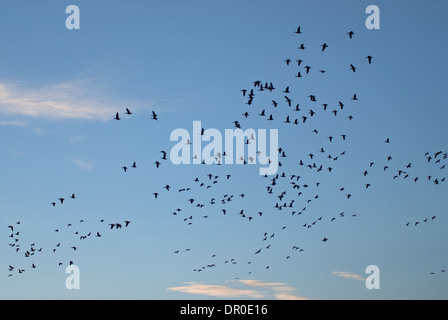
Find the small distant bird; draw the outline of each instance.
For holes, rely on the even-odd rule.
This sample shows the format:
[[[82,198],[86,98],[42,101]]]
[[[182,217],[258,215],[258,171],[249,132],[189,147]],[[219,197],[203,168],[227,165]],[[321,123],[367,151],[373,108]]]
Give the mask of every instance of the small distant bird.
[[[322,48],[322,52],[329,46],[325,43],[324,42],[321,46]]]
[[[350,31],[345,34],[349,34],[348,35],[351,40],[352,38],[355,33],[352,31]]]
[[[119,113],[117,112],[114,119],[116,120],[120,120]]]
[[[74,193],[69,197],[72,199],[76,199],[76,197]]]
[[[153,110],[152,112],[151,119],[156,120],[158,120],[158,116]]]
[[[354,72],[356,72],[356,67],[352,64],[350,64],[350,69]]]
[[[371,64],[372,60],[373,57],[369,55],[369,56],[366,57],[367,60],[368,58],[368,63]]]
[[[294,33],[299,34],[301,34],[301,28],[300,25]]]
[[[325,237],[321,240],[324,242],[328,241],[329,240]]]

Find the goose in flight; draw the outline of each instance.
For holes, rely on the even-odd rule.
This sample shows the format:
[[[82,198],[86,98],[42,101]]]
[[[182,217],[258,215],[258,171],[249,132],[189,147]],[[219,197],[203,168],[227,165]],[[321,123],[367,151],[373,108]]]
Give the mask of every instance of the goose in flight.
[[[348,35],[351,40],[352,38],[355,33],[352,31],[350,31],[345,34],[349,34]]]
[[[126,109],[126,113],[127,115],[131,115],[132,113],[127,107]]]
[[[151,119],[158,121],[156,120],[158,120],[158,116],[153,110],[152,112]]]
[[[120,120],[119,113],[117,112],[114,119],[116,120]]]

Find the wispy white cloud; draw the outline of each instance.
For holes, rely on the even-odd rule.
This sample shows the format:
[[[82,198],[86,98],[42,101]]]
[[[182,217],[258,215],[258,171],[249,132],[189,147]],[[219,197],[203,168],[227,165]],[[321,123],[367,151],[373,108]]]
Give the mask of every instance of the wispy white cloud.
[[[258,280],[239,280],[230,282],[234,284],[244,285],[244,288],[237,287],[233,285],[215,285],[193,282],[184,282],[182,286],[169,288],[167,290],[185,293],[209,296],[225,298],[233,298],[240,297],[247,298],[270,299],[274,298],[280,300],[306,300],[308,298],[294,294],[295,289],[292,287],[284,283],[266,282]]]
[[[284,283],[266,282],[259,280],[238,280],[239,282],[251,287],[281,287],[287,285]]]
[[[120,106],[105,95],[99,87],[95,87],[90,80],[80,80],[67,82],[35,88],[31,88],[21,84],[0,80],[0,114],[29,116],[35,118],[64,119],[80,119],[103,120],[112,119],[115,113]],[[22,122],[11,121],[9,123],[18,125]]]
[[[211,296],[215,297],[230,298],[240,297],[253,298],[260,298],[264,297],[255,290],[249,290],[234,288],[228,286],[222,285],[212,285],[193,282],[191,283],[183,283],[183,286],[175,287],[168,288],[168,290],[186,293],[193,294]]]
[[[93,169],[95,165],[94,163],[90,161],[86,161],[72,158],[72,159],[69,160],[74,163],[74,164],[78,166],[78,168],[82,169],[83,170],[91,170]]]
[[[357,280],[363,281],[367,280],[361,276],[361,275],[350,272],[340,271],[334,271],[331,273],[340,277]]]
[[[0,126],[15,126],[24,127],[29,125],[26,122],[22,121],[13,120],[11,121],[0,121]]]
[[[281,293],[275,293],[275,296],[277,300],[310,300],[310,299],[305,297],[296,295],[289,293],[285,293],[279,292]]]
[[[272,294],[276,299],[281,300],[308,300],[308,298],[294,294],[295,288],[292,287],[285,283],[267,282],[259,280],[239,280],[239,282],[244,284],[250,287],[254,287],[262,289],[268,295]]]

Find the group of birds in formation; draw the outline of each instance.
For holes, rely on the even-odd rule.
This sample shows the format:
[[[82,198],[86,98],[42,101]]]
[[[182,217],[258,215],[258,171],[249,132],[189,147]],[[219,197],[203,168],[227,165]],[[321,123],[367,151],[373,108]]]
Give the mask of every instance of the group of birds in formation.
[[[203,210],[202,219],[206,219],[214,212],[225,216],[235,214],[248,221],[262,217],[265,213],[274,210],[294,216],[305,215],[309,204],[320,199],[317,190],[321,184],[319,181],[305,181],[299,173],[306,168],[314,173],[325,172],[331,173],[334,169],[336,162],[346,154],[345,149],[332,154],[321,147],[299,159],[293,164],[295,172],[287,174],[284,170],[287,153],[286,148],[280,147],[278,151],[279,155],[279,172],[274,177],[264,176],[266,180],[265,193],[274,199],[272,207],[249,213],[243,208],[235,211],[228,204],[245,200],[245,194],[226,193],[219,196],[215,194],[204,199],[189,197],[188,193],[195,189],[195,194],[207,193],[199,191],[212,189],[218,183],[231,182],[231,174],[220,175],[212,173],[199,177],[192,178],[193,185],[173,187],[167,184],[153,193],[154,199],[160,199],[161,194],[169,192],[168,198],[171,203],[176,195],[186,194],[187,209],[175,208],[168,213],[180,218],[187,226],[193,225],[195,216],[191,210]],[[309,129],[313,135],[320,136],[320,129],[310,126],[315,123],[319,113],[329,113],[336,119],[347,119],[351,121],[355,118],[350,112],[341,117],[351,106],[359,100],[356,93],[349,97],[350,103],[342,99],[334,103],[317,103],[318,97],[312,94],[308,96],[311,107],[306,110],[292,98],[291,86],[286,86],[280,93],[281,99],[276,96],[268,98],[272,107],[255,111],[255,103],[260,95],[274,94],[279,91],[272,82],[255,80],[252,88],[240,90],[246,101],[248,110],[241,115],[245,118],[232,121],[235,127],[240,129],[242,123],[251,117],[253,112],[269,121],[277,121],[279,126],[285,124],[300,125]],[[370,189],[372,185],[368,180],[371,173],[376,170],[390,175],[391,179],[407,180],[416,183],[425,180],[436,185],[445,182],[445,176],[419,176],[413,173],[412,163],[408,163],[396,169],[392,169],[393,160],[392,155],[387,155],[382,159],[368,163],[365,170],[359,174],[365,178],[364,189]],[[9,226],[11,239],[9,246],[28,259],[44,251],[56,251],[62,249],[61,243],[55,243],[54,247],[45,250],[33,243],[26,247],[21,246],[19,226],[21,221]],[[337,212],[330,216],[321,216],[301,224],[304,229],[310,229],[325,221],[332,223],[337,219],[356,218],[358,213]],[[425,162],[430,165],[439,166],[441,174],[446,167],[447,152],[439,151],[425,153]],[[288,226],[282,226],[281,230],[262,232],[260,238],[262,245],[252,251],[255,256],[269,249],[273,239]],[[314,67],[307,65],[305,60],[298,58],[295,65],[294,78],[304,78],[314,71]],[[323,137],[327,144],[344,143],[348,138],[345,132]],[[210,261],[193,269],[197,273],[217,266],[217,255],[213,254]],[[404,221],[404,227],[416,227],[422,224],[432,222],[438,217],[431,215],[420,221]],[[93,237],[99,238],[103,235],[95,229],[86,233],[73,232],[81,241]],[[305,248],[296,244],[291,246],[290,253],[285,256],[286,260],[290,260],[293,254],[304,252]],[[130,220],[119,222],[109,223],[110,229],[120,229],[129,225]],[[161,156],[153,163],[158,168],[167,160],[167,151],[161,150]],[[24,267],[8,266],[9,276],[27,271]],[[340,186],[338,191],[348,200],[353,196],[351,192]],[[238,261],[233,257],[228,257],[222,260],[223,264],[235,265]],[[127,165],[120,167],[125,173],[129,169],[137,169],[137,162]],[[278,120],[279,109],[291,111],[284,119]],[[53,207],[64,204],[65,198],[61,197],[50,203]],[[351,63],[347,65],[347,72],[358,72],[358,67]],[[293,66],[293,60],[287,57],[284,61],[288,69]],[[218,153],[214,155],[219,165],[225,154]],[[373,59],[372,55],[367,55],[364,62],[371,66]],[[324,42],[321,46],[320,52],[324,53],[330,46]],[[174,254],[191,251],[190,248],[173,250]],[[349,30],[347,40],[352,41],[356,33]],[[78,246],[66,243],[66,248],[76,251]],[[151,119],[157,121],[160,117],[152,110]],[[303,42],[297,47],[300,51],[308,49]],[[299,36],[303,33],[299,26],[294,32]],[[133,114],[127,107],[124,113],[129,116]],[[28,266],[33,269],[38,267],[31,261]],[[113,119],[121,121],[119,111]],[[330,239],[323,235],[321,241],[325,243]],[[385,138],[384,144],[392,143],[390,138]],[[327,71],[320,68],[319,73],[323,76]],[[65,228],[73,228],[74,224],[68,224]],[[73,193],[68,199],[77,199]],[[248,163],[245,159],[240,159],[244,165]],[[263,267],[268,270],[271,266],[267,264]],[[251,138],[247,137],[246,144],[250,143]],[[247,260],[247,265],[251,266],[253,262]],[[65,264],[62,261],[57,263],[61,266]],[[62,231],[62,227],[53,231]],[[72,259],[67,264],[74,264]],[[99,223],[104,224],[103,218]],[[187,210],[189,214],[182,214]],[[253,273],[249,269],[248,274]]]

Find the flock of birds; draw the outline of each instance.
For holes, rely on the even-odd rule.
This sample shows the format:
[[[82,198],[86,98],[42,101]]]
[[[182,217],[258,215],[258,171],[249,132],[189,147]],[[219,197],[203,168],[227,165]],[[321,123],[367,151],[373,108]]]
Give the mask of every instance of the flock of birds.
[[[49,253],[55,256],[62,250],[64,257],[67,250],[77,251],[80,243],[90,238],[101,238],[108,229],[121,229],[123,226],[128,227],[131,221],[127,220],[111,223],[104,223],[105,219],[100,219],[97,226],[94,227],[91,222],[88,226],[89,231],[80,232],[81,226],[87,222],[82,218],[77,222],[68,223],[64,226],[60,226],[52,230],[55,234],[72,232],[73,236],[72,242],[68,243],[63,243],[58,240],[52,247],[44,247],[34,242],[30,244],[24,244],[21,238],[21,232],[20,228],[22,224],[20,220],[6,227],[10,230],[8,246],[17,254],[25,258],[25,262],[19,266],[10,264],[8,266],[8,277],[12,277],[16,274],[21,274],[30,269],[35,269],[39,267],[35,259],[42,254]],[[73,258],[68,261],[57,261],[57,266],[67,266],[75,263]],[[60,205],[63,205],[65,198],[61,197],[58,200]],[[75,193],[68,198],[76,199]],[[49,204],[54,207],[56,206],[56,201]],[[107,229],[106,225],[110,226]]]
[[[171,205],[175,199],[185,202],[185,206],[177,206],[166,212],[188,226],[194,225],[198,219],[206,219],[215,214],[226,216],[237,216],[249,222],[276,211],[303,219],[298,226],[306,230],[317,227],[324,223],[334,224],[336,220],[356,219],[358,212],[346,212],[342,211],[316,217],[308,213],[314,202],[326,197],[318,191],[322,183],[321,174],[332,174],[337,169],[338,161],[346,156],[345,145],[351,138],[346,132],[336,132],[322,135],[328,128],[319,128],[319,119],[322,115],[329,114],[331,118],[342,123],[344,128],[355,119],[356,105],[359,100],[357,93],[331,101],[321,101],[321,97],[310,93],[306,102],[294,99],[293,84],[279,89],[270,81],[255,80],[250,88],[240,89],[247,109],[233,122],[234,128],[240,128],[254,117],[271,121],[279,128],[283,126],[300,126],[322,140],[322,145],[308,152],[300,159],[288,160],[288,150],[283,146],[278,148],[279,162],[279,172],[273,176],[264,176],[264,191],[267,198],[272,200],[272,206],[253,211],[245,209],[244,202],[247,198],[244,192],[213,193],[215,186],[224,184],[234,186],[232,172],[223,175],[213,172],[213,166],[205,166],[210,172],[201,176],[192,177],[191,181],[181,182],[176,186],[167,184],[152,192],[154,201],[166,201]],[[358,174],[364,179],[361,188],[369,190],[375,186],[369,179],[371,175],[381,173],[393,180],[408,181],[414,183],[429,182],[437,185],[445,182],[447,152],[438,150],[424,154],[426,164],[439,168],[440,175],[432,175],[422,176],[414,172],[412,162],[400,166],[394,163],[392,154],[386,154],[383,158],[367,163],[365,169]],[[30,260],[27,265],[34,270],[38,266],[32,261],[34,256],[46,251],[55,253],[63,249],[76,251],[79,246],[75,243],[62,244],[58,242],[51,248],[43,248],[34,244],[21,246],[19,226],[20,222],[8,226],[11,232],[9,246],[19,254]],[[260,245],[252,250],[253,257],[261,255],[268,250],[289,226],[285,225],[278,230],[263,230],[260,234]],[[74,232],[80,242],[90,238],[100,238],[108,230],[126,228],[132,222],[128,220],[106,223],[103,218],[99,223],[105,227],[84,233]],[[294,81],[301,81],[314,72],[315,67],[308,65],[303,57],[284,59],[287,69],[293,68]],[[193,268],[193,272],[202,272],[222,264],[235,265],[241,263],[234,257],[223,257],[220,263],[217,254],[212,254],[209,261]],[[374,64],[373,57],[369,55],[346,66],[347,73],[355,73]],[[283,258],[290,261],[294,254],[306,253],[306,248],[298,244],[292,244]],[[402,222],[407,227],[416,227],[422,224],[434,222],[437,216],[431,215],[422,220]],[[341,185],[335,191],[350,202],[356,192]],[[168,160],[166,151],[161,149],[159,159],[154,159],[153,163],[156,169]],[[9,276],[26,271],[27,267],[8,265]],[[320,45],[320,54],[325,54],[332,47],[325,42]],[[121,166],[124,173],[137,167],[137,162]],[[64,205],[65,198],[61,197],[56,201],[50,202],[51,206]],[[172,252],[177,255],[186,252],[190,252],[192,248],[176,249]],[[58,228],[54,232],[70,231],[74,224]],[[355,41],[355,33],[351,30],[347,33],[347,41]],[[299,52],[310,49],[304,43],[299,43],[297,48]],[[332,240],[328,235],[322,234],[321,238],[322,245]],[[222,163],[227,155],[219,153],[214,156]],[[149,117],[155,121],[159,120],[159,116],[153,110]],[[255,159],[240,158],[241,163],[248,164]],[[317,72],[323,76],[329,71],[317,67]],[[250,258],[243,262],[251,267],[255,264]],[[270,103],[269,107],[259,107],[258,100],[265,105],[266,100]],[[393,143],[390,138],[385,137],[383,143],[387,145]],[[126,108],[124,114],[129,117],[133,114],[130,109]],[[294,32],[300,38],[302,31],[299,26]],[[118,121],[122,119],[118,111],[113,119]],[[267,270],[272,267],[268,262],[262,266]],[[67,198],[72,200],[77,199],[74,193]],[[247,137],[245,143],[250,144],[253,138]],[[65,264],[74,264],[73,259]],[[252,269],[249,268],[247,274],[252,274]],[[63,266],[63,262],[58,261],[58,265]],[[85,221],[80,219],[79,224]]]

